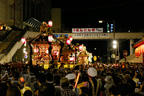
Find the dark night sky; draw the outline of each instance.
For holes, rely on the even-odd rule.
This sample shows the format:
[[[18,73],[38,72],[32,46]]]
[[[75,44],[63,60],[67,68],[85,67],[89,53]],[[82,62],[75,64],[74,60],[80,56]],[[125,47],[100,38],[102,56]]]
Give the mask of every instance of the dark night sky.
[[[62,27],[67,28],[87,28],[91,27],[95,28],[102,27],[106,27],[106,24],[100,24],[99,25],[98,20],[102,19],[103,20],[115,20],[116,24],[116,32],[128,32],[129,29],[132,32],[139,32],[143,30],[144,30],[144,0],[89,0],[85,1],[79,0],[52,0],[52,7],[55,8],[61,8],[62,10]],[[73,43],[79,42],[80,44],[84,43],[89,51],[93,51],[94,53],[94,48],[97,48],[96,53],[96,55],[102,55],[106,53],[107,51],[108,40],[94,40],[90,41],[84,40],[82,41],[74,41]],[[126,50],[125,49],[129,51],[129,40],[127,40],[120,44],[120,50],[122,56],[122,50]]]
[[[57,7],[58,8],[62,8],[62,19],[63,27],[68,28],[72,28],[76,27],[80,28],[85,27],[85,28],[92,27],[103,27],[103,25],[98,24],[98,20],[102,19],[103,20],[115,20],[116,24],[116,31],[119,32],[126,32],[129,30],[131,30],[131,32],[139,32],[143,30],[144,30],[144,23],[143,25],[144,20],[144,16],[143,12],[144,8],[144,0],[89,0],[85,1],[79,0],[52,0],[52,6],[53,8]]]

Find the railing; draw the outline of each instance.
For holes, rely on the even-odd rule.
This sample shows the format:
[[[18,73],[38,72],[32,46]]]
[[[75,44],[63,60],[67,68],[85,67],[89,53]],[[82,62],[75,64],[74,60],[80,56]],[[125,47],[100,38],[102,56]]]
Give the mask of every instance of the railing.
[[[13,40],[8,46],[7,48],[2,50],[1,53],[2,54],[3,54],[7,55],[10,50],[14,45],[17,41],[18,36],[16,36]]]
[[[8,46],[7,48],[2,50],[0,54],[4,54],[7,55],[16,42],[19,41],[26,32],[28,27],[26,26],[19,36],[16,36],[13,40]]]
[[[4,40],[12,31],[13,30],[9,31],[5,31],[7,32],[0,38],[0,41],[4,41]]]

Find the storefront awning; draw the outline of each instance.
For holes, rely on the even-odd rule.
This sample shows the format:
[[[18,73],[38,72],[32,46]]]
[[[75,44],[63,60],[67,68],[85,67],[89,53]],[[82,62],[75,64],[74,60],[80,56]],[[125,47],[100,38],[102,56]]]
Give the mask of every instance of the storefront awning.
[[[135,48],[143,44],[144,44],[144,37],[142,37],[142,39],[135,43],[132,47]]]
[[[133,63],[143,63],[143,54],[142,54],[138,57],[135,56],[135,54],[131,55],[130,55],[126,57],[126,62]],[[121,63],[125,62],[125,58],[124,58],[120,60],[119,63]]]

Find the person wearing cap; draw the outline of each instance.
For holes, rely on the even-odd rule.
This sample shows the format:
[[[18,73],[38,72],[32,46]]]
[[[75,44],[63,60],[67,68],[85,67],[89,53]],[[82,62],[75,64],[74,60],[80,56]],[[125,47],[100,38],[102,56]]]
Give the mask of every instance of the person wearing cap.
[[[75,81],[76,75],[74,73],[70,73],[65,76],[69,81],[69,87],[71,90],[76,92],[78,96],[78,92],[77,88],[73,87],[75,86]]]
[[[69,85],[70,89],[73,89],[74,83],[74,79],[75,81],[76,75],[73,73],[69,73],[71,74],[68,74],[64,77],[68,78],[68,79],[70,83]]]
[[[91,68],[88,68],[87,73],[89,77],[89,80],[87,86],[89,90],[89,92],[88,96],[99,96],[100,92],[100,89],[102,85],[101,86],[101,81],[97,79],[99,78],[96,78],[97,74],[97,70],[93,67],[89,67]]]

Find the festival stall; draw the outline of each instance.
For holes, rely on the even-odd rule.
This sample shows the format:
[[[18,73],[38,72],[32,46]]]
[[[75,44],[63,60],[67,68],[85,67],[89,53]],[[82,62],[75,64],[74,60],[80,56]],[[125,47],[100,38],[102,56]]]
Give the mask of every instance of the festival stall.
[[[135,57],[140,58],[142,59],[138,59],[135,60],[139,60],[137,61],[143,64],[144,66],[144,37],[142,37],[142,39],[137,42],[133,45],[133,48],[135,48]],[[141,62],[140,61],[140,60],[143,61]]]

